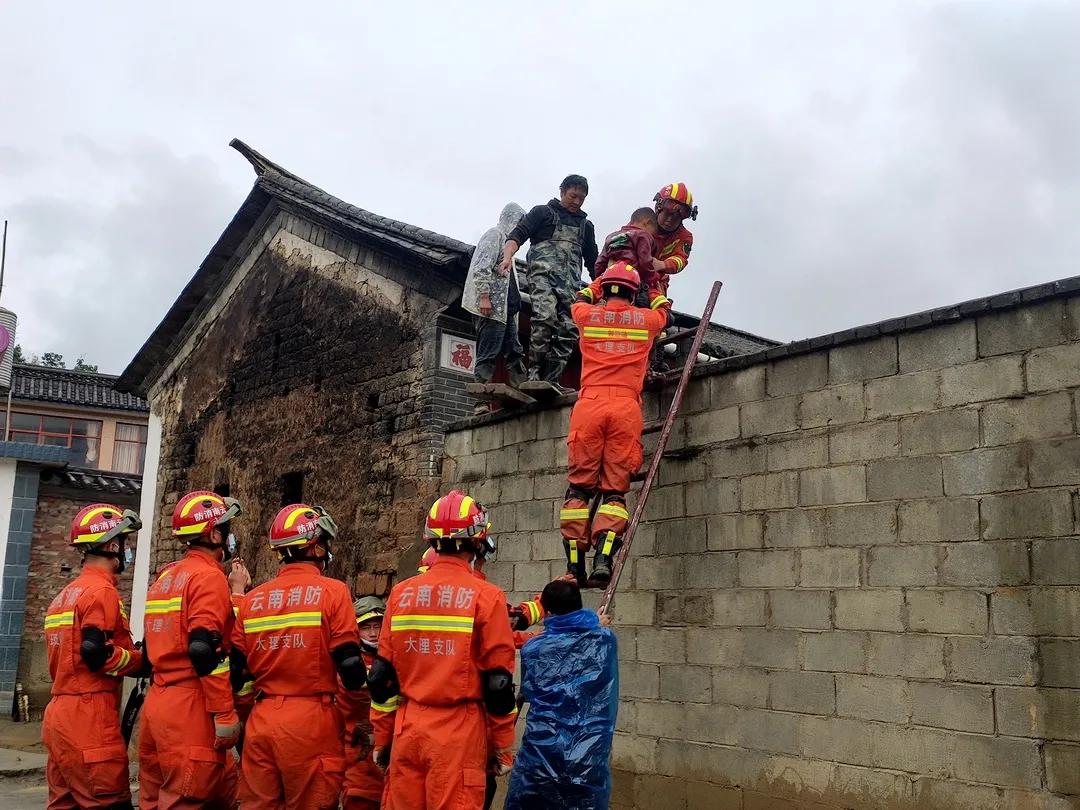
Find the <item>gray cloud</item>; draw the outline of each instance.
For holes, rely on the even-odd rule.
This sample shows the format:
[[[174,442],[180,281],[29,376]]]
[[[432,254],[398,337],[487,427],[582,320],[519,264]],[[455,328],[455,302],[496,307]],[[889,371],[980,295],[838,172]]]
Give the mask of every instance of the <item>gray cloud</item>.
[[[301,19],[287,3],[260,3],[258,16],[234,4],[215,10],[214,22],[153,7],[134,15],[77,7],[58,12],[38,4],[15,4],[8,16],[22,30],[45,31],[55,58],[40,60],[38,41],[19,37],[0,56],[0,71],[17,76],[9,104],[18,125],[0,130],[0,214],[12,220],[11,281],[2,302],[20,312],[23,345],[86,355],[113,371],[125,365],[202,259],[250,187],[251,169],[224,145],[235,135],[349,202],[468,240],[478,237],[508,198],[527,206],[545,200],[568,171],[589,175],[593,189],[586,207],[602,233],[615,229],[664,182],[688,181],[701,205],[693,262],[673,288],[679,307],[694,311],[713,276],[726,281],[718,320],[777,338],[797,338],[1075,273],[1080,237],[1080,108],[1074,97],[1080,74],[1080,6],[1057,2],[771,4],[752,9],[687,4],[665,14],[654,4],[620,4],[616,26],[611,5],[555,3],[541,15],[494,2],[440,9],[338,5]],[[107,317],[112,299],[135,303],[123,320]]]

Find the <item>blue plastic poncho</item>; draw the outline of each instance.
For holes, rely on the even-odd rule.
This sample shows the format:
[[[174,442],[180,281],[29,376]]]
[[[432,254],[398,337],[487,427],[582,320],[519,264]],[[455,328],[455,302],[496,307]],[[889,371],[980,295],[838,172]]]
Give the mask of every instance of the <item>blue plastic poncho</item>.
[[[543,634],[527,642],[521,652],[522,688],[529,707],[523,740],[513,768],[505,810],[607,810],[611,788],[609,761],[617,711],[619,690],[616,635],[600,625],[596,612],[581,610],[561,616],[547,616]]]

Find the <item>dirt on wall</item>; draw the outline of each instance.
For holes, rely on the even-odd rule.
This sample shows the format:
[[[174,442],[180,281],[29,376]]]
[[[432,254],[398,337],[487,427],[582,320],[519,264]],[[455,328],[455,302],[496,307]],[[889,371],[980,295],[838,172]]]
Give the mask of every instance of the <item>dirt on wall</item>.
[[[354,265],[312,267],[309,258],[272,248],[261,254],[241,287],[161,393],[154,408],[164,419],[155,568],[180,554],[170,535],[168,518],[178,497],[194,488],[207,488],[239,498],[245,511],[233,528],[256,581],[269,577],[276,568],[276,556],[267,549],[264,537],[275,512],[296,499],[325,506],[341,528],[330,573],[352,582],[359,575],[358,590],[386,592],[401,549],[416,537],[419,517],[437,489],[438,481],[415,475],[423,364],[421,329],[441,304],[418,294],[404,295],[402,306],[394,308],[372,288],[358,282]]]

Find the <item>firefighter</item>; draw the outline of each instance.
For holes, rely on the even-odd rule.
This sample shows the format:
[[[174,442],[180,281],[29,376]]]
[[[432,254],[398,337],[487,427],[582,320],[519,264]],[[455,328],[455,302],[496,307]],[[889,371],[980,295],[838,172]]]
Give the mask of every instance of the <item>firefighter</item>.
[[[126,747],[118,716],[124,675],[143,676],[144,655],[133,646],[126,611],[117,589],[117,575],[123,572],[129,551],[125,541],[142,526],[138,515],[130,510],[123,511],[114,505],[98,503],[81,508],[71,524],[70,544],[83,552],[82,572],[57,595],[47,610],[44,626],[48,666],[52,682],[52,698],[45,709],[42,736],[48,755],[46,772],[49,810],[74,810],[78,808],[132,808]]]
[[[254,678],[256,701],[246,726],[242,765],[242,807],[247,808],[294,808],[298,810],[320,810],[337,807],[344,775],[343,722],[335,703],[339,680],[346,690],[357,691],[364,686],[366,673],[349,588],[342,582],[323,575],[332,557],[331,543],[337,535],[336,522],[320,507],[294,503],[280,510],[270,527],[269,545],[280,554],[282,566],[275,578],[252,589],[242,601],[233,633],[231,660],[234,684],[244,683],[249,672]]]
[[[383,805],[391,810],[479,810],[485,801],[485,769],[491,759],[500,776],[511,769],[516,709],[513,676],[515,653],[502,590],[476,577],[469,564],[479,554],[490,527],[485,510],[472,498],[455,489],[435,502],[426,518],[425,537],[439,553],[427,572],[397,584],[391,594],[379,642],[379,654],[371,668],[368,682],[373,702],[401,698],[395,714],[372,711],[375,763],[390,769]],[[488,749],[489,731],[495,749],[491,755]]]
[[[678,273],[686,268],[693,243],[693,234],[682,224],[687,218],[696,222],[699,208],[694,204],[692,195],[685,183],[673,183],[665,186],[654,196],[658,227],[655,237],[657,256],[664,266],[659,272],[659,284],[662,292],[666,295],[670,281],[670,276]]]
[[[530,638],[538,632],[525,632],[530,627],[540,622],[546,615],[540,600],[540,594],[536,594],[533,599],[524,601],[516,605],[507,604],[507,611],[514,637],[515,648],[519,649]],[[482,555],[478,554],[472,564],[473,573],[479,580],[488,581],[483,569],[487,554],[494,552],[494,542],[490,532],[485,541],[487,551]],[[432,547],[426,550],[417,569],[419,574],[426,573],[438,556],[437,551]]]
[[[148,591],[145,613],[144,640],[153,665],[153,678],[142,713],[139,750],[140,772],[140,808],[167,810],[194,808],[232,808],[236,800],[236,774],[230,750],[237,742],[241,727],[234,705],[226,656],[233,619],[230,589],[223,567],[235,550],[235,540],[230,531],[230,522],[242,513],[239,501],[207,491],[194,491],[179,498],[172,516],[173,536],[187,547],[183,557],[165,569]]]
[[[373,705],[367,688],[357,691],[347,690],[339,682],[338,703],[345,726],[346,756],[346,768],[341,799],[342,810],[379,810],[384,784],[383,774],[370,757],[372,728],[370,717],[370,710],[393,711],[397,703]],[[353,603],[360,640],[360,647],[365,666],[370,667],[377,653],[378,643],[386,608],[384,601],[376,596],[364,596]]]
[[[595,305],[583,290],[573,308],[573,317],[581,333],[580,346],[582,356],[581,389],[571,414],[568,439],[568,488],[560,520],[569,573],[582,585],[586,584],[584,555],[593,544],[597,545],[591,584],[602,586],[610,580],[612,559],[621,545],[628,518],[625,498],[632,474],[640,467],[643,455],[641,440],[643,421],[640,403],[642,387],[654,339],[667,324],[670,307],[666,302],[651,310],[631,304],[641,284],[637,271],[624,261],[614,263],[596,283],[603,296]],[[590,522],[590,503],[599,493],[601,502]]]

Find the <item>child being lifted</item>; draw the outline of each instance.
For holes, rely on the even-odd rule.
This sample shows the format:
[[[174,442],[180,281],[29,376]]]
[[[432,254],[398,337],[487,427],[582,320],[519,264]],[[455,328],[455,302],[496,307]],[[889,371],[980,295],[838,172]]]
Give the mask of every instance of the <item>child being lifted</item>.
[[[670,303],[664,294],[661,274],[667,272],[665,262],[653,257],[657,250],[655,238],[658,231],[657,215],[652,208],[642,207],[633,212],[629,223],[607,237],[591,274],[594,283],[583,292],[585,300],[596,300],[599,294],[597,282],[607,269],[617,262],[625,262],[636,269],[640,277],[641,288],[635,301],[637,305],[655,309]]]

